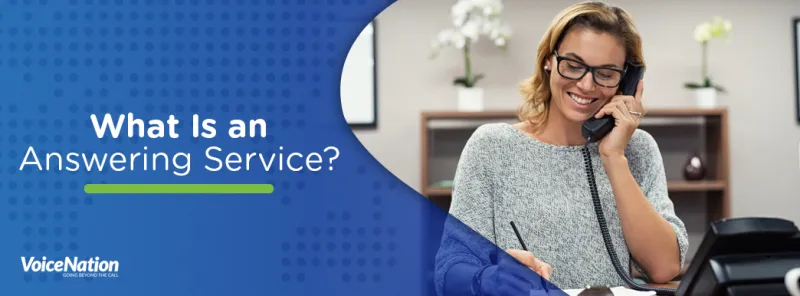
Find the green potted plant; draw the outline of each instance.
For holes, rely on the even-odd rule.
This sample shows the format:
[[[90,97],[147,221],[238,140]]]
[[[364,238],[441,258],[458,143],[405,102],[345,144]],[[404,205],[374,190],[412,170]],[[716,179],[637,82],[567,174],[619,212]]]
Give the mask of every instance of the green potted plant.
[[[463,54],[464,68],[464,74],[454,78],[453,83],[458,89],[458,111],[483,111],[483,89],[477,86],[478,82],[486,76],[473,70],[471,57],[471,49],[483,36],[491,40],[494,45],[502,49],[506,47],[511,36],[511,28],[501,20],[500,16],[503,10],[503,4],[501,0],[459,0],[451,8],[451,19],[454,27],[442,30],[431,44],[431,58],[435,58],[445,47],[452,47],[458,50]]]
[[[721,17],[714,17],[713,20],[701,23],[695,28],[694,39],[700,44],[702,52],[701,59],[701,80],[699,83],[695,82],[689,82],[685,84],[686,88],[694,91],[696,102],[700,107],[714,107],[717,103],[717,92],[725,93],[725,89],[721,86],[713,82],[708,70],[708,45],[710,41],[716,38],[720,38],[724,39],[726,43],[729,41],[732,29],[731,22]]]

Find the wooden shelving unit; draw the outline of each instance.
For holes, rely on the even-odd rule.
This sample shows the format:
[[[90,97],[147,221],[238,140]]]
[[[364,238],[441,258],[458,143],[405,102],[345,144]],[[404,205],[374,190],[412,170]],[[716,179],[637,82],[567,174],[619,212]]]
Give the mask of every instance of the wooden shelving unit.
[[[726,108],[655,108],[647,111],[640,124],[639,128],[649,132],[656,139],[663,155],[671,199],[677,204],[683,199],[703,198],[705,222],[710,222],[730,216],[730,200],[728,132],[728,113]],[[502,111],[469,112],[435,111],[421,113],[421,193],[444,209],[449,209],[451,188],[436,185],[438,182],[452,180],[460,150],[473,131],[483,123],[506,121],[510,123],[518,122],[515,111]],[[682,168],[691,152],[699,153],[704,161],[707,169],[706,179],[696,181],[687,181],[682,176]],[[707,225],[697,226],[704,230]]]

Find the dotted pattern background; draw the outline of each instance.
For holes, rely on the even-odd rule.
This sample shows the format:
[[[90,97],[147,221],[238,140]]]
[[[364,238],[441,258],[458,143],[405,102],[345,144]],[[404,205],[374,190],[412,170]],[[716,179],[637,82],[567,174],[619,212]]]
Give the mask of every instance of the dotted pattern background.
[[[419,234],[444,216],[433,205],[398,181],[365,151],[342,118],[339,100],[339,74],[350,45],[366,23],[394,1],[368,0],[0,0],[0,82],[4,88],[0,112],[0,223],[0,276],[4,292],[33,294],[130,295],[164,294],[225,295],[278,292],[284,295],[326,293],[416,295],[433,290],[428,281],[438,237]],[[191,174],[181,177],[164,168],[127,171],[40,171],[31,166],[18,170],[30,146],[44,162],[44,153],[191,153]],[[341,150],[333,171],[265,172],[256,161],[249,172],[206,172],[203,165],[216,166],[203,155],[210,145],[222,148],[221,158],[227,153],[278,152],[322,153],[328,145]],[[276,193],[266,196],[180,195],[171,196],[89,195],[82,192],[86,183],[273,183]],[[90,122],[90,114],[128,114],[144,119],[179,119],[179,139],[97,138]],[[120,261],[120,278],[64,278],[58,273],[23,273],[20,256],[100,258]],[[267,120],[268,134],[265,138],[231,139],[225,135],[230,119],[260,119]],[[217,119],[216,139],[192,138],[191,115]]]

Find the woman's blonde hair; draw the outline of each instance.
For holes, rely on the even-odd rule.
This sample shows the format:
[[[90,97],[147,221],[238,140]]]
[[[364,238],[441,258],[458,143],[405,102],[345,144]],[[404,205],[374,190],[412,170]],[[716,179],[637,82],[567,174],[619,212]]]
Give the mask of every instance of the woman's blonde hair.
[[[517,114],[520,120],[530,122],[536,130],[545,125],[550,108],[551,94],[548,72],[541,69],[554,52],[568,31],[575,29],[589,29],[599,33],[607,33],[616,37],[626,50],[626,62],[638,66],[645,67],[641,45],[641,39],[636,29],[631,16],[628,12],[621,8],[597,1],[587,1],[570,6],[557,15],[540,42],[537,53],[536,67],[533,75],[521,84],[521,92],[524,97],[524,102],[519,108]]]

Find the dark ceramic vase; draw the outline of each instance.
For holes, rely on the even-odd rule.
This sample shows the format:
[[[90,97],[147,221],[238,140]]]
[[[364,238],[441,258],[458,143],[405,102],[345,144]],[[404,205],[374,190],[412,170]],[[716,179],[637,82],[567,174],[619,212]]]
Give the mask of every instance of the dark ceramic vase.
[[[684,168],[684,179],[694,181],[701,180],[706,176],[706,170],[705,165],[701,158],[696,154],[698,153],[694,153],[688,158]]]

